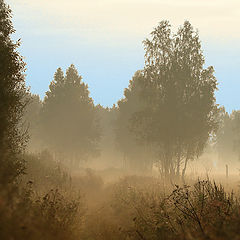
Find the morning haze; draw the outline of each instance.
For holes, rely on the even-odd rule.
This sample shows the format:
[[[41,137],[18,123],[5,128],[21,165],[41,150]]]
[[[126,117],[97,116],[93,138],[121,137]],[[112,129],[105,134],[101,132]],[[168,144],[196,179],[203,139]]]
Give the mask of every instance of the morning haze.
[[[237,44],[240,37],[238,30],[240,2],[236,1],[143,0],[139,1],[99,0],[88,1],[66,0],[39,1],[15,0],[0,0],[0,214],[0,239],[39,240],[150,240],[167,239],[197,240],[239,239],[240,207],[239,203],[240,125],[238,66],[240,50]]]

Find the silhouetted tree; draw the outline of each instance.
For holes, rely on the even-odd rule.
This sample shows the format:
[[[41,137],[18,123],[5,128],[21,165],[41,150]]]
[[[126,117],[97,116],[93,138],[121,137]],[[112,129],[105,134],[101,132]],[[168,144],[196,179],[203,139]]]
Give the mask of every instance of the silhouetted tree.
[[[101,140],[99,144],[99,146],[101,150],[101,154],[99,159],[97,159],[98,162],[100,166],[110,167],[114,167],[114,168],[123,166],[121,161],[122,159],[121,153],[120,155],[116,150],[115,133],[115,124],[118,110],[114,103],[114,105],[111,108],[98,105],[96,107],[99,119],[100,126],[102,135],[101,136]]]
[[[152,144],[158,152],[159,164],[159,168],[162,173],[167,176],[179,175],[182,168],[182,176],[184,176],[188,161],[193,160],[201,154],[210,135],[216,128],[217,124],[214,117],[217,111],[217,107],[214,93],[217,88],[217,81],[214,76],[214,71],[213,67],[204,68],[204,59],[198,34],[187,20],[183,26],[179,28],[176,34],[172,34],[168,21],[162,21],[154,30],[151,34],[151,39],[144,40],[144,45],[146,53],[145,57],[144,80],[142,84],[142,99],[145,103],[144,108],[137,112],[132,119],[132,128],[138,138],[144,141],[148,144]]]
[[[100,136],[96,112],[92,99],[89,96],[88,86],[82,82],[82,78],[78,73],[74,65],[72,65],[66,70],[66,77],[60,67],[54,75],[54,79],[50,84],[49,89],[44,100],[41,116],[41,120],[43,125],[43,131],[46,143],[56,152],[64,154],[71,158],[74,163],[80,159],[85,159],[90,155],[97,155],[97,146]]]
[[[34,94],[29,93],[27,96],[29,102],[25,109],[23,117],[23,122],[27,128],[28,129],[29,141],[28,140],[27,150],[31,152],[39,152],[43,148],[42,146],[43,144],[41,140],[42,139],[42,135],[40,121],[40,114],[42,107],[42,102],[39,96]]]
[[[18,175],[22,173],[24,168],[23,162],[20,156],[24,148],[26,138],[20,128],[19,125],[26,102],[24,96],[26,91],[24,74],[23,73],[25,69],[25,64],[17,49],[20,45],[20,41],[14,42],[11,38],[11,34],[15,32],[11,20],[11,9],[5,4],[3,0],[0,0],[0,183],[3,184],[14,181]]]
[[[222,109],[219,121],[220,122],[220,126],[217,132],[216,137],[216,145],[219,158],[220,161],[224,163],[228,163],[230,161],[234,161],[234,159],[240,159],[240,111],[234,111],[230,114],[229,114],[224,110],[226,109]]]
[[[144,80],[143,72],[138,70],[130,81],[128,88],[125,89],[124,94],[124,98],[118,101],[118,105],[117,118],[115,122],[115,132],[116,138],[117,148],[123,153],[124,167],[138,170],[142,171],[146,171],[152,168],[152,160],[153,160],[151,155],[150,146],[142,142],[137,142],[135,136],[131,130],[131,120],[133,115],[137,112],[142,110],[145,106],[145,102],[141,100],[141,93],[142,89],[141,87]]]

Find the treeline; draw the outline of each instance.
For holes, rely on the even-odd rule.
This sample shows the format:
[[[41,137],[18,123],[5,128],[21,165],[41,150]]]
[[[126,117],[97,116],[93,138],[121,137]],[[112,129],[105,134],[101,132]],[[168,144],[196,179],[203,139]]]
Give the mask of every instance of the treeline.
[[[54,79],[51,83],[48,91],[43,102],[42,103],[38,96],[29,96],[32,98],[32,102],[28,107],[25,121],[30,124],[30,134],[32,134],[33,143],[32,147],[45,149],[46,148],[50,150],[58,157],[62,158],[66,157],[70,160],[69,164],[75,165],[78,158],[84,159],[88,157],[88,155],[97,155],[97,144],[99,140],[100,134],[99,126],[95,107],[92,100],[89,96],[88,87],[82,82],[82,78],[78,73],[75,67],[72,64],[68,69],[65,76],[62,70],[59,68],[55,74]]]
[[[124,91],[124,97],[115,105],[111,108],[105,108],[100,105],[95,105],[89,95],[88,87],[83,81],[74,65],[69,66],[65,74],[60,67],[56,72],[43,101],[36,95],[30,94],[31,101],[26,110],[24,117],[24,121],[29,127],[30,140],[28,150],[34,152],[47,149],[59,160],[74,168],[79,167],[81,163],[89,159],[102,157],[99,161],[104,161],[102,158],[108,159],[112,164],[137,171],[151,171],[154,166],[158,168],[162,176],[180,176],[184,177],[188,163],[201,156],[206,146],[210,146],[219,153],[219,159],[223,159],[230,153],[234,155],[238,154],[238,113],[236,112],[229,116],[224,109],[216,104],[215,95],[217,88],[217,81],[214,75],[213,67],[204,68],[204,58],[198,33],[187,20],[174,34],[171,30],[171,26],[168,21],[162,21],[152,32],[149,39],[144,40],[145,58],[145,65],[143,69],[136,71],[128,87]]]
[[[216,150],[219,156],[219,160],[226,163],[226,159],[229,162],[233,161],[238,162],[239,162],[240,158],[240,111],[234,111],[230,114],[226,112],[224,108],[222,108],[219,117],[220,115],[219,122],[219,127],[215,140],[216,146],[215,144]]]
[[[19,157],[28,140],[27,151],[32,152],[39,152],[47,149],[54,158],[75,169],[89,159],[102,157],[111,160],[115,166],[142,171],[151,171],[154,166],[158,168],[161,176],[184,177],[188,163],[200,157],[206,146],[213,146],[219,152],[219,159],[223,159],[230,154],[238,159],[239,153],[239,112],[234,112],[230,115],[225,112],[224,108],[216,104],[215,93],[217,89],[217,83],[212,66],[204,68],[205,61],[198,33],[187,20],[174,34],[168,21],[161,21],[150,34],[150,38],[143,41],[145,52],[145,64],[143,69],[136,71],[128,86],[124,91],[124,97],[111,108],[105,108],[100,105],[95,105],[89,94],[88,86],[83,81],[74,65],[69,66],[65,74],[62,69],[58,68],[43,100],[37,95],[33,95],[26,89],[24,77],[25,64],[20,55],[16,50],[19,44],[12,41],[10,36],[14,31],[11,21],[11,13],[2,0],[1,17],[1,91],[1,128],[2,148],[7,150],[1,150],[3,164],[0,167],[12,169],[13,178],[23,171]],[[9,162],[11,156],[15,157]]]

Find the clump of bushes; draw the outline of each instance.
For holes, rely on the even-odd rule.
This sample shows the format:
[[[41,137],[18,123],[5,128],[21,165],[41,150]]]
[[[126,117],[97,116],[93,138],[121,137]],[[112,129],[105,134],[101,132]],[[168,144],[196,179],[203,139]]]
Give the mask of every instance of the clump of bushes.
[[[68,171],[64,167],[61,163],[54,160],[52,155],[47,151],[44,151],[37,154],[27,154],[24,156],[26,163],[26,168],[25,173],[26,173],[22,178],[23,183],[27,183],[30,179],[34,184],[34,188],[38,190],[38,192],[41,191],[45,192],[43,191],[49,190],[53,188],[68,188],[69,190],[69,186],[71,182],[71,177]]]
[[[1,198],[0,209],[0,239],[20,239],[28,240],[35,239],[33,240],[48,239],[50,240],[55,239],[76,239],[79,233],[83,219],[84,211],[82,200],[79,196],[73,195],[71,197],[69,193],[65,193],[60,190],[51,190],[44,195],[38,196],[32,187],[32,182],[29,182],[25,188],[21,189],[16,188],[8,199],[4,198]]]
[[[192,187],[186,185],[182,186],[176,185],[172,193],[167,196],[162,192],[150,191],[148,189],[140,190],[135,187],[128,186],[123,194],[117,195],[117,208],[125,209],[132,221],[131,228],[125,228],[125,230],[132,239],[149,239],[153,240],[162,239],[237,239],[240,235],[240,207],[238,199],[231,193],[225,193],[223,186],[208,181],[199,181]],[[117,211],[122,211],[118,209]]]
[[[162,239],[171,240],[176,239],[183,240],[216,240],[239,239],[240,233],[240,206],[238,197],[232,192],[227,192],[222,185],[206,180],[198,180],[195,184],[185,185],[175,185],[161,179],[144,176],[128,176],[115,183],[105,184],[97,172],[87,169],[80,173],[72,176],[46,152],[36,155],[29,155],[26,159],[27,167],[26,174],[22,179],[21,184],[10,184],[4,188],[0,187],[0,239],[37,240],[47,239],[52,240],[92,240],[155,240]]]
[[[117,183],[106,188],[111,194],[102,204],[87,213],[82,239],[115,240],[126,239],[137,240],[182,239],[190,240],[194,239],[198,240],[213,239],[211,240],[226,239],[239,239],[240,233],[240,205],[237,197],[232,192],[227,194],[222,185],[214,183],[209,180],[203,181],[198,180],[193,186],[183,185],[175,185],[164,190],[160,180],[143,177],[126,177]]]
[[[77,239],[81,233],[81,229],[84,219],[85,207],[83,199],[79,192],[71,187],[69,175],[58,163],[54,162],[50,154],[44,152],[37,155],[25,155],[26,163],[26,173],[21,180],[4,188],[0,187],[0,239],[9,240],[15,239],[20,240],[40,240],[44,239],[53,240]]]

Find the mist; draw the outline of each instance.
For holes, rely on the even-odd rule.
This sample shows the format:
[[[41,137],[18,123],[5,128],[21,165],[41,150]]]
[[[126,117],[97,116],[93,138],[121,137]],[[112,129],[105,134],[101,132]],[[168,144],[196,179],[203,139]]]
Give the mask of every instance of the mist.
[[[240,163],[240,109],[229,112],[217,102],[217,93],[222,87],[215,72],[214,62],[210,62],[202,48],[201,35],[192,23],[186,19],[180,26],[173,26],[169,20],[162,20],[155,24],[142,41],[144,58],[139,69],[130,69],[134,72],[125,89],[121,89],[123,95],[111,106],[95,102],[90,90],[90,86],[74,63],[64,66],[52,67],[52,79],[44,79],[50,84],[43,98],[40,93],[33,92],[26,84],[26,71],[31,66],[20,53],[21,40],[15,41],[12,36],[15,32],[11,8],[4,1],[0,0],[0,239],[7,240],[79,240],[142,240],[173,239],[192,240],[239,239],[240,207],[239,177]],[[104,88],[105,95],[114,95],[115,91],[121,85],[116,83],[114,87]],[[50,14],[57,3],[46,1],[45,6]],[[62,0],[58,7],[71,7],[66,1]],[[114,19],[115,8],[108,17]],[[33,7],[39,7],[41,3],[33,2]],[[97,69],[91,66],[91,71],[96,75]],[[177,3],[172,1],[170,5],[177,7]],[[72,18],[77,14],[77,9],[74,9]],[[84,12],[84,17],[89,17],[88,12]],[[107,7],[99,3],[107,12]],[[219,23],[217,31],[222,31]],[[58,45],[61,56],[62,47]],[[46,59],[49,52],[45,49]],[[183,2],[188,7],[188,0]],[[90,42],[94,40],[93,34]]]

